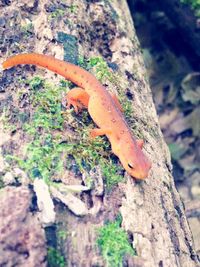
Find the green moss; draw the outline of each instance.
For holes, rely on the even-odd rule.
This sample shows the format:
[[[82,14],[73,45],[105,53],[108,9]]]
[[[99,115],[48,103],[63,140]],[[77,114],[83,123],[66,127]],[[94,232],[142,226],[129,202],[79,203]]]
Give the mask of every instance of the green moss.
[[[52,176],[61,174],[63,170],[63,162],[61,159],[62,153],[64,150],[64,144],[60,143],[61,139],[61,135],[58,133],[53,135],[53,130],[62,130],[64,119],[62,115],[61,99],[62,97],[61,93],[64,89],[61,87],[57,87],[47,84],[42,78],[38,77],[34,77],[34,78],[25,82],[29,84],[31,89],[32,89],[30,98],[31,98],[34,109],[31,120],[28,122],[23,124],[23,129],[26,133],[32,137],[31,142],[25,145],[25,159],[18,158],[14,155],[7,155],[6,159],[10,161],[14,161],[29,174],[30,178],[41,177],[48,182]]]
[[[54,8],[56,9],[52,12],[51,13],[49,16],[50,19],[58,19],[62,18],[67,14],[67,10],[68,10],[72,13],[76,13],[78,9],[78,5],[71,4],[73,5],[68,6],[68,8]]]
[[[26,81],[27,85],[28,83],[30,87],[32,90],[37,90],[44,86],[44,79],[38,76],[36,76],[31,79]],[[22,80],[21,82],[23,82]]]
[[[18,129],[16,128],[22,127],[23,124],[29,119],[29,115],[27,113],[23,112],[21,112],[19,108],[15,107],[11,107],[11,109],[9,106],[5,106],[3,109],[2,113],[0,117],[0,121],[2,124],[5,130],[9,131],[11,133],[15,132]]]
[[[61,230],[60,229],[57,233],[58,239],[61,240],[66,240],[66,239],[68,235],[67,231]]]
[[[25,38],[26,37],[30,37],[28,36],[32,35],[33,31],[34,31],[34,27],[32,23],[31,22],[26,24],[25,24],[21,26],[21,30]]]
[[[2,123],[4,130],[6,130],[12,133],[13,132],[16,130],[16,125],[12,123],[12,124],[10,123],[11,117],[9,110],[8,111],[7,107],[4,107],[3,111],[0,117],[0,122]]]
[[[102,57],[91,57],[89,60],[88,64],[88,68],[94,68],[95,75],[98,80],[102,82],[105,80],[103,79],[107,79],[112,82],[114,78],[106,62],[107,61],[104,61]]]
[[[17,162],[19,166],[27,172],[31,178],[41,177],[48,183],[53,176],[61,174],[64,170],[63,167],[63,163],[61,160],[61,155],[64,150],[64,147],[58,143],[53,139],[51,135],[46,134],[42,137],[38,137],[26,146],[26,156],[25,161],[19,158],[14,156],[8,155],[6,157],[7,160],[12,160]]]
[[[54,10],[50,15],[51,20],[52,19],[55,18],[59,19],[57,18],[61,18],[65,15],[66,11],[64,9],[58,8],[56,10],[55,8],[55,12]]]
[[[101,160],[100,163],[100,167],[101,165],[102,172],[105,178],[106,185],[106,189],[109,191],[111,190],[113,186],[117,185],[118,183],[123,181],[124,179],[124,177],[119,173],[123,171],[122,167],[121,167],[117,165],[111,160],[109,161]]]
[[[123,257],[127,254],[135,256],[136,254],[134,250],[131,246],[128,240],[127,233],[120,227],[121,221],[121,217],[119,217],[113,222],[109,222],[104,226],[99,229],[98,230],[98,234],[97,243],[106,262],[108,267],[122,267],[123,265],[122,260],[123,262]]]
[[[199,17],[200,17],[200,0],[180,0],[180,2],[184,4],[188,4],[191,8],[193,10],[194,10],[196,16]]]
[[[92,169],[99,164],[101,168],[103,176],[105,179],[106,190],[110,191],[115,184],[116,186],[118,182],[123,181],[124,177],[120,174],[123,169],[114,162],[111,158],[111,153],[108,142],[103,138],[97,138],[93,141],[89,140],[87,135],[84,130],[79,141],[76,143],[70,143],[65,145],[65,151],[72,156],[75,160],[78,167],[81,171],[87,171]],[[88,185],[92,183],[88,176]],[[69,168],[71,167],[71,163],[72,162],[68,161],[69,166],[67,167]]]
[[[63,220],[61,219],[63,218],[58,218],[58,220],[56,224],[50,226],[45,228],[45,232],[47,244],[47,257],[48,267],[66,267],[67,265],[67,256],[65,252],[65,250],[67,239],[68,234],[67,230],[67,226]]]
[[[48,266],[51,267],[65,267],[66,265],[65,259],[63,255],[56,249],[52,247],[49,247],[47,253],[47,258]]]
[[[69,9],[71,13],[76,13],[78,9],[78,5],[75,5],[73,4],[69,6]]]
[[[88,63],[88,62],[84,57],[79,55],[77,64],[81,67],[87,70],[89,70],[91,68]]]
[[[4,187],[4,184],[2,175],[0,175],[0,189]]]
[[[100,163],[102,173],[105,178],[107,190],[109,190],[120,181],[124,178],[120,173],[122,169],[110,158],[112,154],[109,143],[106,138],[99,137],[93,140],[91,140],[88,134],[90,128],[94,128],[94,125],[89,116],[87,111],[83,111],[80,115],[75,115],[73,109],[64,113],[61,105],[63,92],[66,91],[66,87],[69,83],[61,79],[60,85],[56,86],[48,83],[43,79],[39,77],[35,77],[32,79],[24,82],[30,86],[30,98],[33,110],[30,120],[22,125],[24,132],[31,138],[31,142],[25,144],[25,158],[23,159],[13,155],[7,155],[6,159],[11,162],[16,163],[29,174],[29,178],[42,177],[47,183],[51,182],[52,178],[61,176],[64,171],[64,163],[66,158],[66,166],[69,170],[74,168],[74,159],[76,164],[76,168],[82,172],[87,172],[92,169]],[[75,136],[71,137],[65,136],[65,142],[63,142],[64,121],[68,121],[70,126],[74,128]],[[9,125],[8,120],[5,124]]]
[[[66,90],[66,88],[71,88],[72,84],[70,81],[63,79],[61,79],[59,85],[62,89],[63,87],[63,90]]]

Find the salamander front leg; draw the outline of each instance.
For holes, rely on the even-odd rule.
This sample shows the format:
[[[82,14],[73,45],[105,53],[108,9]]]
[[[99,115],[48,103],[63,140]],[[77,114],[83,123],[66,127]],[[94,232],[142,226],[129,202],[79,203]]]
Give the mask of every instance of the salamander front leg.
[[[89,96],[84,89],[77,87],[75,87],[68,92],[66,96],[67,104],[67,108],[70,108],[71,104],[74,108],[76,113],[77,113],[81,110],[85,108],[88,108]]]
[[[142,149],[144,144],[144,140],[140,139],[138,139],[137,142],[138,146]]]
[[[90,134],[90,138],[94,139],[95,138],[98,136],[107,135],[107,134],[111,134],[112,132],[110,128],[104,128],[106,129],[102,128],[94,128],[96,129],[91,129],[89,133]]]

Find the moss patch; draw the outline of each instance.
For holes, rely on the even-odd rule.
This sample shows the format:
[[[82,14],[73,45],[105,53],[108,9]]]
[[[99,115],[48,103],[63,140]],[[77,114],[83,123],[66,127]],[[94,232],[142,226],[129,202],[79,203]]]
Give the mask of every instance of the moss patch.
[[[58,133],[53,136],[53,130],[61,131],[63,128],[63,124],[64,120],[61,113],[61,93],[64,89],[61,87],[55,87],[48,84],[41,77],[36,77],[26,82],[27,82],[31,89],[31,99],[34,111],[32,117],[28,122],[23,124],[23,129],[25,133],[31,137],[31,142],[26,144],[25,148],[26,152],[25,151],[26,157],[22,159],[13,155],[7,155],[6,159],[10,161],[13,160],[23,169],[29,174],[30,178],[42,177],[47,183],[53,175],[57,175],[63,171],[63,164],[60,158],[63,151],[64,147],[60,142],[62,136]]]
[[[4,184],[2,175],[0,173],[0,189],[4,187]]]
[[[66,263],[63,255],[56,249],[52,247],[49,247],[47,253],[47,258],[48,266],[51,267],[65,267],[66,265]]]
[[[99,229],[98,230],[98,234],[97,243],[106,262],[108,267],[122,267],[123,265],[123,257],[127,254],[134,256],[136,254],[134,250],[131,246],[128,240],[127,233],[120,227],[121,223],[121,217],[119,217],[113,222],[109,222],[104,226]]]
[[[67,232],[67,228],[65,224],[58,222],[58,223],[45,228],[45,231],[47,243],[47,257],[48,267],[63,267],[67,266],[67,256],[65,250],[65,248],[67,240],[68,233]]]
[[[76,116],[73,109],[65,111],[61,104],[63,95],[69,88],[70,83],[62,80],[58,86],[50,84],[39,76],[32,79],[24,82],[30,86],[30,98],[32,106],[31,118],[27,122],[22,124],[23,129],[27,137],[30,141],[25,146],[25,158],[20,158],[15,155],[6,154],[7,161],[15,162],[23,169],[27,172],[30,178],[40,177],[44,179],[47,183],[51,182],[54,177],[58,177],[62,175],[65,167],[73,170],[75,160],[75,168],[82,172],[87,172],[99,164],[101,167],[103,176],[105,177],[106,188],[110,191],[111,187],[124,179],[121,174],[123,169],[117,165],[113,158],[109,143],[105,137],[99,137],[92,141],[88,135],[89,129],[95,127],[86,110]],[[70,136],[66,133],[65,124],[74,131],[74,135]],[[4,117],[4,124],[8,129],[9,122]]]

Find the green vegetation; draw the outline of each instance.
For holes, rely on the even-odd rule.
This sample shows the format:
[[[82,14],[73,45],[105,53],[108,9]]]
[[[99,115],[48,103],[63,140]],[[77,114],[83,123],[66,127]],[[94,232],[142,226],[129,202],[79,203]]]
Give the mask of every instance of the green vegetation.
[[[4,107],[3,111],[0,117],[0,120],[3,124],[4,130],[11,131],[9,132],[14,132],[16,129],[16,125],[14,124],[10,124],[9,121],[11,117],[10,116],[8,111],[6,107]],[[14,114],[14,109],[13,112]]]
[[[60,153],[64,151],[64,147],[56,142],[51,135],[45,135],[42,137],[37,136],[35,140],[34,140],[26,146],[26,159],[24,160],[14,156],[8,155],[6,157],[7,160],[13,160],[17,162],[19,166],[27,172],[31,178],[41,177],[48,183],[53,176],[61,174],[63,170],[63,163],[60,159],[62,154]]]
[[[68,235],[67,231],[61,230],[60,229],[57,233],[57,236],[60,241],[62,240],[66,240],[66,239]]]
[[[114,78],[111,72],[108,67],[107,63],[105,61],[102,57],[92,57],[89,59],[88,66],[90,68],[91,68],[95,67],[94,72],[95,70],[95,75],[98,80],[102,82],[105,80],[103,79],[107,79],[112,82],[114,81]]]
[[[56,86],[48,83],[43,79],[37,76],[32,79],[25,82],[30,85],[30,98],[32,105],[32,115],[28,122],[22,124],[23,129],[31,141],[25,145],[25,158],[20,158],[14,155],[6,154],[7,161],[11,161],[16,163],[29,174],[29,178],[41,177],[48,183],[52,182],[52,178],[61,176],[64,171],[64,164],[68,169],[72,169],[74,165],[74,159],[76,164],[76,169],[87,172],[99,164],[101,167],[103,176],[105,177],[105,182],[107,190],[109,190],[120,181],[124,178],[120,174],[122,171],[122,167],[119,167],[112,159],[110,146],[105,137],[99,137],[93,140],[89,138],[88,133],[90,128],[94,128],[94,125],[89,117],[87,112],[83,111],[80,115],[75,115],[73,109],[64,112],[61,105],[63,92],[67,90],[68,82],[61,80],[60,85]],[[75,133],[73,137],[65,134],[64,125],[65,120]],[[4,125],[9,125],[8,121],[4,117]]]
[[[68,8],[54,8],[56,9],[52,12],[51,13],[49,17],[52,19],[56,18],[57,19],[62,18],[66,13],[67,15],[67,10],[68,10],[72,13],[76,13],[78,9],[78,5],[71,4],[73,5],[68,6]]]
[[[28,82],[32,91],[31,99],[32,103],[35,108],[35,112],[33,114],[32,120],[27,123],[23,124],[23,129],[28,135],[32,136],[31,142],[27,144],[25,148],[26,152],[26,159],[21,159],[13,155],[7,155],[6,158],[8,160],[13,160],[17,162],[21,168],[25,170],[29,174],[30,178],[42,177],[47,183],[53,175],[57,175],[63,171],[63,162],[60,160],[62,152],[64,151],[64,145],[60,144],[61,137],[60,132],[53,136],[52,130],[62,130],[64,120],[61,113],[61,92],[63,91],[63,87],[55,87],[45,83],[45,81],[39,77],[35,77]]]
[[[58,8],[56,10],[55,8],[55,12],[54,10],[50,15],[50,18],[53,18],[51,19],[56,18],[62,18],[66,12],[64,9]]]
[[[65,145],[65,151],[68,155],[72,155],[76,162],[77,167],[82,171],[89,170],[93,169],[98,163],[101,168],[103,176],[105,177],[105,182],[106,188],[109,192],[115,184],[116,186],[118,182],[123,181],[123,176],[119,174],[122,170],[122,167],[118,166],[111,158],[111,153],[108,142],[104,139],[106,138],[99,137],[92,141],[88,138],[88,134],[86,133],[86,129],[81,132],[83,128],[79,128],[77,132],[79,133],[80,138],[78,142],[72,144],[72,143]],[[71,162],[68,162],[68,168],[71,168]],[[92,183],[89,178],[88,185]]]
[[[0,174],[0,189],[4,187],[4,184],[2,176]]]
[[[70,7],[69,5],[69,9],[71,13],[76,13],[78,9],[78,5],[73,5],[73,3]]]
[[[46,239],[47,243],[47,257],[48,267],[66,267],[67,265],[67,255],[65,254],[65,250],[68,233],[66,229],[66,224],[60,221],[58,221],[55,225],[48,227],[45,228]]]
[[[25,38],[26,37],[30,37],[28,36],[32,35],[33,31],[34,31],[34,27],[32,23],[30,22],[21,26],[21,30],[23,33]]]
[[[200,0],[179,0],[182,2],[180,3],[188,4],[190,6],[192,10],[194,10],[196,16],[199,17],[200,17]]]
[[[122,261],[123,261],[123,257],[127,254],[134,256],[136,254],[134,250],[131,246],[128,240],[127,233],[120,227],[121,223],[121,216],[120,216],[113,222],[109,222],[104,226],[99,229],[98,230],[98,234],[97,243],[107,264],[108,267],[121,267],[123,266]]]
[[[40,87],[44,86],[44,79],[43,79],[40,77],[36,76],[32,79],[27,81],[27,82],[32,90],[36,90],[42,88]]]
[[[66,263],[63,255],[56,249],[52,247],[49,247],[47,252],[47,256],[48,266],[51,267],[65,267],[66,265]]]
[[[119,173],[123,171],[123,170],[121,166],[115,165],[115,164],[111,159],[109,163],[107,160],[102,161],[101,159],[100,164],[102,171],[103,174],[106,179],[106,188],[109,192],[112,188],[112,187],[122,181],[123,181],[123,176]]]

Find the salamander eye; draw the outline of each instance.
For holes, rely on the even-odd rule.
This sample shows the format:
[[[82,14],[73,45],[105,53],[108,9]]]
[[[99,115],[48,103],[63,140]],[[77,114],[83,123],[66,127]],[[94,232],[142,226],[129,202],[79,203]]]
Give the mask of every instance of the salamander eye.
[[[128,167],[131,169],[135,169],[134,168],[133,164],[128,163]]]

